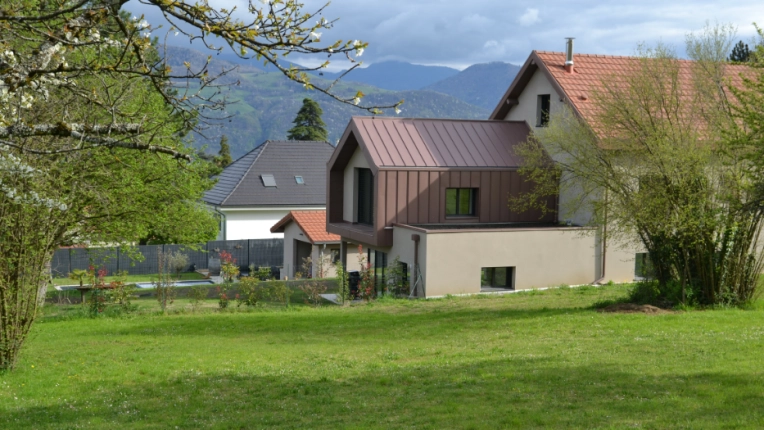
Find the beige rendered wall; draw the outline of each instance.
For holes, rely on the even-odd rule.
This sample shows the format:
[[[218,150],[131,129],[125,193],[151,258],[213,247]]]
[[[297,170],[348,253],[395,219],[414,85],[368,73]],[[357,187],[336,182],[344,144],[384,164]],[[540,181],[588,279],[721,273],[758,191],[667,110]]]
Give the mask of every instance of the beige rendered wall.
[[[356,205],[356,197],[357,193],[355,192],[356,176],[356,168],[369,168],[369,164],[359,146],[355,151],[344,170],[343,209],[343,220],[350,222],[356,222],[357,218],[357,215],[355,211]]]
[[[294,267],[294,239],[309,243],[309,242],[305,237],[300,235],[303,232],[295,222],[290,222],[285,226],[284,237],[284,252],[283,267],[280,274],[281,280],[286,279],[287,275],[291,279],[293,279],[295,274],[295,269],[300,269]]]
[[[426,260],[426,288],[428,297],[450,294],[476,293],[480,291],[481,267],[515,267],[515,290],[546,287],[564,284],[584,284],[594,282],[598,275],[595,269],[595,237],[590,234],[582,234],[581,229],[552,229],[442,233],[427,233]]]

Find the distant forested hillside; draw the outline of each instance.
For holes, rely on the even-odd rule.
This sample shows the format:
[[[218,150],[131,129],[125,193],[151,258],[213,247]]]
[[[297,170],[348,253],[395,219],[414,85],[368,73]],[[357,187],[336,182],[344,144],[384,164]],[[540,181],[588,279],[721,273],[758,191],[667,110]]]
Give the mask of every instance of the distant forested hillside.
[[[197,135],[194,144],[199,147],[206,145],[209,153],[217,152],[221,134],[228,135],[233,157],[237,158],[266,140],[284,139],[305,97],[309,97],[319,102],[324,112],[323,118],[327,125],[330,141],[334,145],[342,134],[351,116],[368,114],[352,106],[341,104],[315,91],[305,90],[301,85],[286,79],[279,72],[268,72],[259,65],[235,64],[213,55],[209,68],[213,73],[239,66],[220,81],[233,84],[226,94],[229,100],[236,100],[226,111],[233,117],[219,122],[218,127],[207,130],[204,137]],[[449,76],[422,89],[401,91],[382,89],[363,82],[354,82],[346,78],[335,88],[338,93],[350,96],[360,89],[367,95],[364,99],[364,104],[381,105],[391,104],[404,99],[400,116],[407,117],[485,119],[506,89],[519,68],[506,63],[491,63],[472,66],[459,73],[452,69],[399,63],[400,68],[410,74],[411,82],[432,82],[432,77],[425,79],[420,74],[434,71]],[[178,71],[186,60],[194,67],[200,67],[207,59],[207,55],[191,49],[170,47],[167,53],[171,65]],[[390,70],[396,63],[382,63],[380,70]],[[362,78],[377,79],[367,73],[358,75]],[[331,73],[314,79],[332,78]]]

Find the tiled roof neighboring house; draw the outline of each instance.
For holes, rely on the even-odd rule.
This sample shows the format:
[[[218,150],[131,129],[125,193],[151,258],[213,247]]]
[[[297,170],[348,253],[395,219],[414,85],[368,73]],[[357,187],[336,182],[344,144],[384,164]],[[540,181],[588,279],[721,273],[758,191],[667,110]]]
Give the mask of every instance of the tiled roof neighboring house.
[[[560,99],[566,101],[585,121],[596,129],[597,106],[592,96],[603,89],[603,82],[616,83],[625,76],[640,70],[640,58],[636,57],[581,54],[574,54],[574,64],[572,73],[565,69],[566,55],[562,52],[533,51],[489,118],[494,119],[504,119],[512,107],[517,104],[517,100],[536,70],[541,70],[550,81]],[[687,60],[679,60],[680,68],[678,80],[684,94],[690,97],[693,90],[692,73],[691,68],[697,63]],[[725,66],[725,76],[735,86],[740,86],[742,81],[740,74],[750,73],[747,66],[730,64]]]
[[[326,192],[326,164],[335,147],[326,142],[300,141],[266,141],[225,168],[218,178],[217,184],[205,194],[203,200],[209,204],[222,207],[309,205],[324,205]],[[271,179],[267,176],[271,174],[276,186],[268,186]]]
[[[351,133],[364,143],[364,150],[368,153],[374,168],[402,168],[489,167],[512,168],[520,165],[520,161],[513,151],[513,147],[527,138],[530,129],[525,122],[513,121],[490,121],[377,117],[353,117],[350,122],[343,137],[339,142],[344,142]],[[330,163],[342,153],[338,150]]]
[[[287,224],[293,221],[297,224],[304,233],[307,239],[313,244],[326,243],[340,243],[340,236],[326,231],[326,210],[318,211],[292,211],[283,218],[271,228],[271,233],[283,233]]]

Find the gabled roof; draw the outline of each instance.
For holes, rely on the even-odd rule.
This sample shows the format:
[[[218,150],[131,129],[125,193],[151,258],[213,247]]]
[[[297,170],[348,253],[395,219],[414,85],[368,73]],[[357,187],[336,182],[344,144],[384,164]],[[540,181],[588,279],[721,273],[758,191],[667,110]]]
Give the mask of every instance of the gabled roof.
[[[205,193],[203,200],[209,204],[224,207],[261,206],[305,205],[324,206],[326,193],[326,164],[334,149],[328,142],[300,141],[266,141],[225,168],[217,178],[218,182],[213,188]],[[272,174],[277,186],[265,186],[262,175]],[[298,184],[294,176],[301,176],[305,184]]]
[[[304,233],[306,238],[313,244],[326,243],[338,243],[341,239],[339,235],[326,232],[326,210],[318,210],[316,211],[291,211],[271,228],[272,233],[284,232],[286,226],[291,222],[295,222]]]
[[[531,130],[524,121],[492,121],[374,117],[353,117],[330,162],[331,166],[341,155],[343,147],[346,143],[363,142],[362,147],[373,170],[389,168],[517,168],[520,164],[520,160],[513,150],[514,146],[526,140]]]
[[[597,104],[592,99],[593,94],[602,89],[602,81],[609,81],[639,70],[641,58],[635,57],[582,54],[574,54],[573,74],[565,70],[565,52],[532,51],[529,57],[489,118],[496,120],[504,119],[512,108],[518,103],[518,98],[535,72],[539,70],[545,75],[556,91],[560,99],[568,103],[579,116],[596,129]],[[692,92],[692,69],[693,61],[680,60],[680,85]],[[741,83],[740,73],[748,73],[749,67],[742,65],[729,64],[725,66],[725,74],[736,87]]]

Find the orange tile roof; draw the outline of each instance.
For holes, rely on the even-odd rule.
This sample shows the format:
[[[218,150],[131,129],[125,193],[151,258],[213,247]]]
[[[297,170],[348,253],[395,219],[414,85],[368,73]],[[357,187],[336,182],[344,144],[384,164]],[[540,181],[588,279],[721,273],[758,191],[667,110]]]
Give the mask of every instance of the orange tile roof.
[[[573,72],[565,71],[565,53],[561,52],[533,51],[492,115],[491,119],[504,119],[513,102],[519,95],[537,68],[545,73],[562,98],[589,124],[596,129],[596,118],[598,110],[592,96],[603,88],[603,82],[617,83],[629,74],[639,70],[641,58],[636,57],[582,54],[575,54]],[[680,60],[679,82],[684,95],[692,97],[692,66],[695,62],[688,60]],[[748,66],[728,64],[725,68],[725,74],[733,86],[740,87],[742,82],[741,73],[750,73]]]
[[[340,236],[326,231],[326,210],[315,210],[313,211],[291,211],[283,218],[271,228],[271,232],[284,232],[286,225],[290,222],[294,221],[300,228],[310,242],[314,244],[323,243],[340,242]]]

